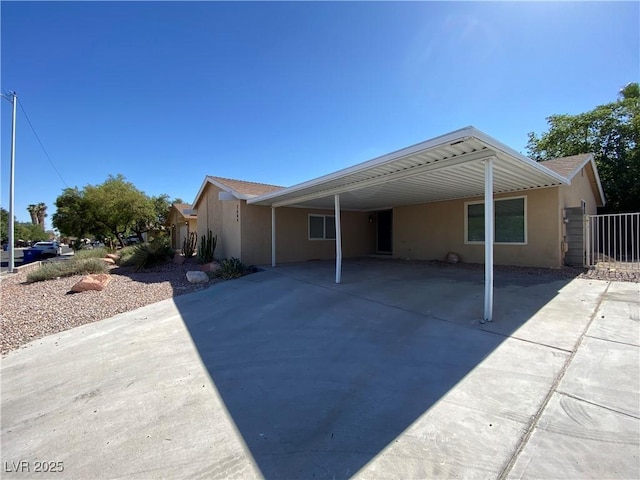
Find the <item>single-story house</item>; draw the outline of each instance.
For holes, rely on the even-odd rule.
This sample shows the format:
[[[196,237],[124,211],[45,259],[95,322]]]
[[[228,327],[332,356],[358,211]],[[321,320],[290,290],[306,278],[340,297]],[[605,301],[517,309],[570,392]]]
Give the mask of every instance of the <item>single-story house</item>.
[[[246,264],[272,264],[320,259],[336,259],[336,283],[340,282],[341,258],[378,254],[418,260],[444,259],[448,252],[456,252],[464,262],[491,264],[491,276],[486,282],[492,284],[492,264],[544,267],[561,267],[569,253],[580,256],[582,252],[569,252],[569,228],[580,229],[582,225],[568,225],[568,210],[575,209],[593,215],[605,200],[593,155],[585,154],[537,163],[473,127],[467,127],[288,188],[207,176],[192,205],[198,213],[198,231],[200,235],[210,229],[218,235],[218,257],[238,257]],[[493,218],[494,229],[484,229],[485,218]],[[492,303],[485,297],[485,309]]]
[[[174,249],[181,249],[183,246],[183,242],[190,232],[197,232],[197,217],[190,204],[180,203],[173,203],[170,208],[165,226],[170,229],[171,235],[171,244]]]

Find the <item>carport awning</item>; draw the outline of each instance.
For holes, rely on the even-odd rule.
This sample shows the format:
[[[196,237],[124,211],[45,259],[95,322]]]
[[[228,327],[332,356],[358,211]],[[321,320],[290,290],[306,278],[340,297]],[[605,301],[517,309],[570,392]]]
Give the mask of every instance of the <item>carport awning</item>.
[[[485,184],[483,159],[493,158],[493,193],[505,193],[568,184],[569,180],[519,153],[473,127],[467,127],[433,139],[321,177],[284,189],[250,199],[247,203],[274,207],[289,206],[299,206],[330,209],[334,207],[334,195],[340,194],[341,208],[349,210],[376,210],[399,206],[484,195]]]

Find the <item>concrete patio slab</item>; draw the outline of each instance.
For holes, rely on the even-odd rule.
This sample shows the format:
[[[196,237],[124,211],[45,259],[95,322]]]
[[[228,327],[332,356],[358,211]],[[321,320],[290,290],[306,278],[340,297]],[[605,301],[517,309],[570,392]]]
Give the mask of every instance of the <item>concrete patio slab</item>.
[[[589,377],[588,355],[598,355],[603,341],[583,336],[610,287],[607,282],[575,281],[512,275],[496,278],[496,297],[502,317],[487,328],[477,322],[482,309],[475,272],[373,262],[347,263],[343,286],[322,277],[332,266],[322,262],[262,272],[39,340],[2,358],[2,444],[3,478],[41,478],[33,470],[36,460],[64,461],[64,471],[55,478],[426,478],[441,477],[494,478],[544,470],[535,463],[546,450],[531,450],[533,441],[556,423],[555,402],[558,384],[572,391],[572,381],[586,374],[587,396],[598,394],[599,383]],[[626,420],[610,421],[596,412],[593,422],[605,422],[611,435],[619,434],[630,450],[640,436]],[[637,388],[627,383],[617,389],[624,401],[612,406],[628,410]],[[640,358],[627,353],[616,356],[620,369],[629,373]],[[582,442],[591,440],[571,431],[553,441],[572,443],[578,453]],[[637,475],[637,461],[618,461],[620,476]],[[555,476],[569,478],[576,471],[559,459]],[[31,467],[30,473],[14,471],[21,460]],[[587,472],[596,476],[600,471],[585,461]],[[629,453],[626,446],[611,456]],[[531,466],[528,471],[520,461],[524,457]]]
[[[632,345],[640,346],[640,283],[626,283],[618,282],[612,284],[606,293],[592,324],[587,332],[588,336]]]
[[[546,407],[538,424],[515,464],[508,477],[512,479],[548,479],[552,478],[599,479],[634,479],[640,476],[639,440],[640,434],[640,420],[596,405],[561,394],[553,394],[552,399]]]
[[[640,418],[640,347],[586,337],[583,343],[570,364],[564,377],[558,388],[558,391],[624,414]]]

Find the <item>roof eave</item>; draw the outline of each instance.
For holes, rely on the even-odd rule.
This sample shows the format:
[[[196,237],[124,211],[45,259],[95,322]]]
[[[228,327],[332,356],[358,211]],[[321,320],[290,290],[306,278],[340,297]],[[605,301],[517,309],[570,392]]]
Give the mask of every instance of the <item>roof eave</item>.
[[[552,177],[559,182],[565,185],[570,185],[570,179],[559,174],[530,158],[523,155],[512,148],[492,137],[479,130],[474,127],[470,127],[473,131],[473,137],[489,145],[492,149],[497,150],[516,158],[526,164],[535,169]]]

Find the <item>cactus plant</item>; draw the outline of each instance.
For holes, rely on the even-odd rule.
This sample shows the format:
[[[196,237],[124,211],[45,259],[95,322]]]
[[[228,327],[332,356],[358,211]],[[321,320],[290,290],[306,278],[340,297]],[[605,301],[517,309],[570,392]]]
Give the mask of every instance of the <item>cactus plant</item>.
[[[214,259],[214,254],[217,242],[217,236],[214,236],[211,230],[208,230],[206,237],[202,236],[200,240],[200,247],[198,250],[198,262],[202,264],[212,262]]]
[[[190,232],[185,238],[183,242],[182,250],[181,251],[182,255],[186,258],[191,258],[195,255],[197,243],[197,232]]]

